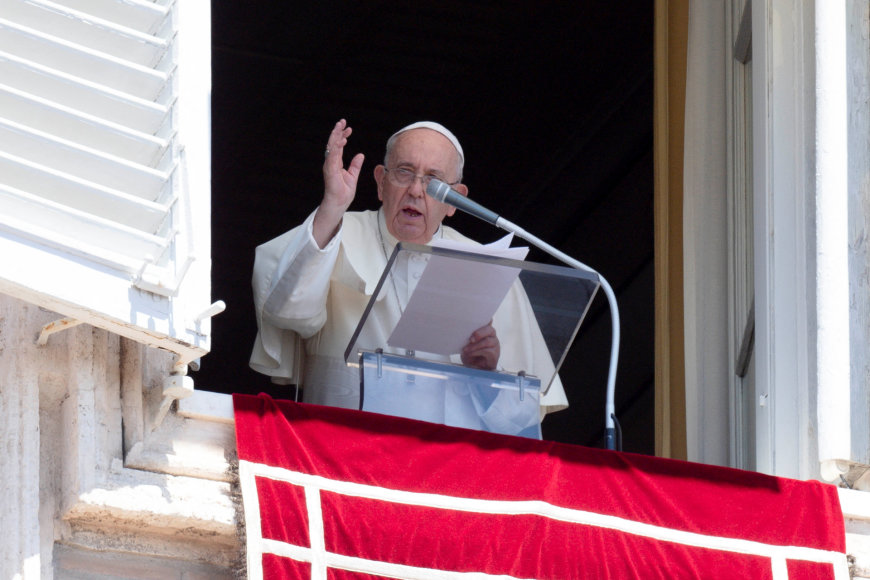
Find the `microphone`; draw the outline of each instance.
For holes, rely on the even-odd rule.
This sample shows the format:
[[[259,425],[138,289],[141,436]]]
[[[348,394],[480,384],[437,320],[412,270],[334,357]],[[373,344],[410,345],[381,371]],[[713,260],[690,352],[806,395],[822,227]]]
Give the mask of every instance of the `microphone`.
[[[491,211],[454,190],[447,184],[439,180],[432,178],[429,182],[426,189],[427,194],[440,202],[446,203],[471,215],[489,223],[498,226],[499,215]]]
[[[615,294],[607,280],[597,271],[560,251],[513,223],[503,218],[452,189],[445,183],[433,178],[428,182],[426,193],[438,201],[446,203],[528,241],[545,252],[574,268],[596,275],[610,307],[612,331],[610,361],[608,375],[605,410],[605,448],[611,450],[616,450],[615,380],[617,372],[620,338],[620,323],[619,312]]]

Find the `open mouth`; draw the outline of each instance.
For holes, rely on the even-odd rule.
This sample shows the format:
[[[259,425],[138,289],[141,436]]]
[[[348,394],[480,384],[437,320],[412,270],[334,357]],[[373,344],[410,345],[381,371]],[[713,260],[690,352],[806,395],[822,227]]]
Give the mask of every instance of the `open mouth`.
[[[414,218],[421,216],[422,214],[418,211],[412,208],[404,208],[403,211],[404,214],[409,217]]]

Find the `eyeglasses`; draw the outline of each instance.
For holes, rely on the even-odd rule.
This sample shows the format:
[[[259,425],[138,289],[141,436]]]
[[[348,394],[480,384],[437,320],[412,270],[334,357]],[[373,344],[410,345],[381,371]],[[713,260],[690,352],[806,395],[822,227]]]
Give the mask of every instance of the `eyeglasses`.
[[[444,182],[451,186],[460,183],[460,181],[456,181],[448,184],[445,179],[438,175],[418,175],[408,168],[402,167],[391,169],[385,167],[389,181],[395,186],[400,187],[407,187],[411,185],[418,179],[420,180],[423,190],[426,190],[430,181],[434,179]]]

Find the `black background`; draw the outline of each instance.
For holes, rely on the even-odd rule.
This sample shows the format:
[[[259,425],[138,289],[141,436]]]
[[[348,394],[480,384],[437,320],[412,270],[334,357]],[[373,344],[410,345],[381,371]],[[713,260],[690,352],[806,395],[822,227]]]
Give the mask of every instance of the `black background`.
[[[465,181],[471,197],[568,254],[596,268],[613,285],[620,307],[622,338],[617,386],[617,413],[624,431],[624,450],[653,454],[653,5],[652,1],[500,2],[260,2],[221,0],[212,4],[213,78],[212,224],[213,298],[226,301],[228,310],[214,318],[212,350],[193,377],[199,389],[223,392],[268,392],[277,398],[293,396],[246,366],[255,334],[250,282],[254,248],[302,221],[316,207],[322,194],[321,158],[329,131],[338,118],[347,118],[354,131],[346,158],[360,150],[367,156],[353,209],[377,208],[372,169],[382,160],[385,141],[398,128],[418,120],[440,121],[458,136],[466,153]],[[609,310],[600,292],[560,373],[572,406],[544,421],[545,439],[603,447],[604,400],[611,335]],[[446,222],[483,243],[502,237],[503,231],[459,213]],[[554,262],[534,249],[529,260]]]

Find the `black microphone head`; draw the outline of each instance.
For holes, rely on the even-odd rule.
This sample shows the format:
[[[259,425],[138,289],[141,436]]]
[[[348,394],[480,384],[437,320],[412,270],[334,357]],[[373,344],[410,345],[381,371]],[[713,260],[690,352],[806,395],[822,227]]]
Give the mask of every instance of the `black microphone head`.
[[[437,179],[433,178],[429,180],[426,191],[428,195],[440,202],[444,202],[450,189],[449,185]]]

